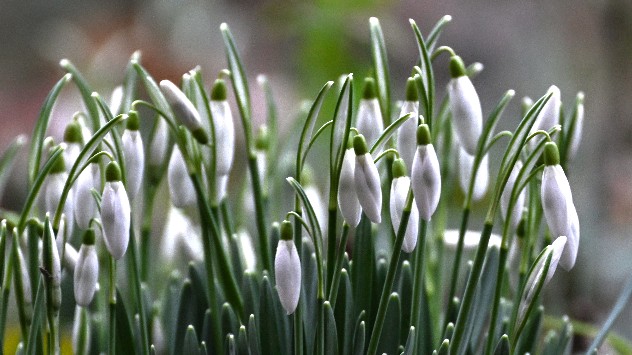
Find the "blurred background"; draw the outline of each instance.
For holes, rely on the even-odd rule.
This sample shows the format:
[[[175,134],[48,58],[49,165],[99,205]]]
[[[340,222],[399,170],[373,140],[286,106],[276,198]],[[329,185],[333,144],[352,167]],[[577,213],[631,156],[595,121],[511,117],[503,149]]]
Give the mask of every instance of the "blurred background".
[[[159,80],[167,78],[178,82],[183,73],[200,64],[209,81],[226,65],[219,24],[227,21],[235,37],[247,71],[255,100],[255,120],[263,120],[255,80],[257,73],[267,74],[278,102],[280,120],[290,120],[298,115],[301,99],[312,99],[326,80],[336,80],[341,74],[353,72],[358,79],[368,74],[371,66],[368,17],[378,16],[385,34],[395,99],[403,98],[405,80],[418,56],[408,18],[414,18],[425,35],[444,14],[452,15],[454,21],[445,29],[439,43],[450,46],[469,64],[478,60],[486,69],[473,81],[481,98],[484,113],[488,113],[507,89],[516,89],[516,98],[505,115],[501,130],[515,127],[519,117],[519,99],[524,96],[539,98],[553,83],[561,89],[563,103],[570,107],[578,91],[585,92],[586,115],[582,145],[569,173],[582,228],[578,265],[569,273],[558,272],[553,282],[563,285],[548,294],[549,311],[600,325],[632,271],[632,52],[632,2],[624,0],[543,1],[393,1],[350,1],[324,0],[308,2],[275,0],[145,2],[125,0],[22,1],[2,0],[0,8],[0,150],[7,146],[17,134],[30,134],[46,94],[63,74],[57,63],[68,57],[105,98],[123,80],[123,71],[133,51],[142,50],[142,64]],[[23,197],[24,166],[18,166],[2,202],[2,207],[20,209]],[[69,84],[53,116],[61,123],[81,108],[75,88]],[[447,80],[447,56],[436,60],[437,94],[443,97]],[[620,334],[632,339],[632,306],[628,306],[615,328]],[[51,129],[61,132],[63,126],[58,122]]]

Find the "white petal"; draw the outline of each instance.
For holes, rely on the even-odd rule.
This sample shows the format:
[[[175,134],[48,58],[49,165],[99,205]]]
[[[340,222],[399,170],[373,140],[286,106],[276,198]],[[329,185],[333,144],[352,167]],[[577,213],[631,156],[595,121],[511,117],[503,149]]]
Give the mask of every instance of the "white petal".
[[[66,171],[70,171],[70,170],[76,161],[82,149],[80,143],[71,143],[65,142],[66,147],[64,151],[63,150],[63,155]]]
[[[356,122],[356,128],[360,134],[364,135],[368,147],[371,147],[377,140],[384,130],[383,121],[378,100],[375,98],[373,99],[361,99],[359,104]]]
[[[572,226],[576,213],[572,198],[570,187],[568,180],[561,166],[559,165],[545,166],[542,178],[541,197],[544,214],[551,233],[554,237],[565,236],[572,236]]]
[[[167,124],[163,119],[159,119],[156,124],[156,126],[152,141],[150,142],[149,151],[149,164],[153,166],[160,166],[163,162],[166,157],[167,151],[168,133],[169,135]]]
[[[354,176],[355,166],[355,153],[353,149],[346,149],[341,171],[338,189],[338,203],[342,216],[348,225],[354,228],[358,225],[361,217],[361,208],[355,188],[355,180]]]
[[[410,178],[406,177],[393,178],[390,195],[390,207],[391,219],[394,231],[397,233],[401,222],[402,216],[410,186]],[[419,213],[416,204],[413,203],[402,246],[402,250],[408,253],[413,251],[417,243],[418,226],[419,218]]]
[[[419,211],[420,217],[428,222],[435,211],[439,202],[441,190],[441,180],[439,163],[433,145],[428,145],[419,145],[413,163],[412,172],[411,176],[413,187],[412,187],[417,207]]]
[[[105,244],[110,254],[118,261],[125,253],[129,242],[130,214],[130,204],[124,186],[119,180],[115,182],[106,182],[102,196],[101,211],[101,215],[103,227]]]
[[[212,114],[215,133],[216,151],[217,156],[216,167],[217,173],[220,175],[228,175],[231,169],[233,161],[235,145],[235,136],[233,119],[230,107],[227,101],[210,101],[210,105]]]
[[[74,293],[77,304],[84,307],[88,306],[92,300],[95,292],[99,274],[98,267],[98,260],[94,245],[85,245],[85,244],[80,247],[79,255],[74,272]]]
[[[365,213],[370,220],[375,223],[381,223],[381,212],[382,198],[379,173],[370,154],[368,153],[360,156],[356,156],[356,161],[354,175],[356,193],[360,204]]]
[[[570,139],[570,145],[568,153],[568,158],[572,160],[576,156],[581,140],[583,128],[583,124],[585,113],[583,99],[577,107],[576,117],[575,128]]]
[[[561,257],[563,253],[568,247],[567,241],[567,237],[563,236],[559,236],[552,244],[553,248],[553,253],[547,274],[545,281],[546,286],[555,273],[559,262],[561,262]]]
[[[472,194],[472,200],[477,201],[484,197],[489,185],[489,162],[488,155],[485,155],[482,159],[478,169],[474,183]],[[472,170],[474,163],[474,156],[470,155],[460,146],[458,155],[459,159],[459,181],[462,191],[466,193],[468,192]]]
[[[504,190],[503,191],[500,202],[502,218],[506,220],[512,191],[515,185],[519,173],[523,166],[522,161],[517,161],[511,172]],[[515,229],[518,225],[521,219],[526,198],[526,190],[523,189],[519,194],[512,209],[510,225],[512,229]]]
[[[570,233],[567,237],[567,241],[566,246],[559,262],[561,267],[568,271],[573,268],[575,264],[578,252],[580,235],[579,230],[579,221],[576,209],[575,209],[574,205],[569,206],[569,213]]]
[[[74,211],[74,215],[78,226],[82,229],[87,229],[92,218],[98,217],[98,207],[91,191],[94,187],[98,191],[100,184],[95,178],[99,173],[99,168],[97,164],[91,164],[87,168],[83,170],[75,182],[74,193],[75,206]]]
[[[300,295],[301,285],[301,266],[299,257],[295,246],[293,240],[280,240],[277,248],[275,260],[275,275],[278,295],[282,305],[288,315],[293,313],[297,307]]]
[[[126,177],[129,195],[130,199],[134,199],[140,189],[143,179],[145,157],[142,139],[139,131],[125,130],[122,136],[123,151],[125,160]]]
[[[112,114],[116,115],[120,113],[121,112],[119,112],[122,106],[123,94],[124,94],[122,86],[119,86],[115,87],[111,94],[110,103],[110,107]]]
[[[186,127],[192,132],[202,128],[201,118],[198,111],[193,104],[183,92],[174,84],[168,80],[162,80],[160,83],[160,88],[164,96],[171,108],[175,117],[178,122]]]
[[[63,263],[64,268],[74,271],[78,258],[78,253],[76,249],[74,249],[74,247],[68,243],[66,243],[64,249],[64,256]]]
[[[452,121],[455,132],[465,151],[471,155],[475,154],[479,138],[482,132],[482,112],[479,97],[469,77],[465,76],[461,76],[456,78],[451,79],[448,85],[448,90],[450,101],[450,107],[452,114]]]
[[[178,147],[174,147],[168,166],[168,182],[170,195],[173,205],[179,208],[190,206],[196,203],[196,198],[195,189],[188,173],[186,165]]]
[[[559,88],[554,85],[548,89],[547,94],[552,93],[551,97],[544,106],[541,110],[535,121],[530,133],[532,133],[538,130],[542,130],[547,131],[559,123],[559,114],[561,105],[560,92]]]
[[[399,117],[402,117],[409,113],[413,113],[413,116],[406,120],[400,127],[397,134],[397,149],[401,157],[404,161],[408,169],[411,169],[417,145],[416,138],[416,133],[418,124],[418,102],[414,101],[405,101],[402,106]]]

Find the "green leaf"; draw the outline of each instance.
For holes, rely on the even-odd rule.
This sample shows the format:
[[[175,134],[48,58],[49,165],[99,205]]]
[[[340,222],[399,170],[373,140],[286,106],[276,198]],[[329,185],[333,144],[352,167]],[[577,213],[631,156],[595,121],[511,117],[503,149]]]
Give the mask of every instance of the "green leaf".
[[[240,326],[238,335],[237,340],[237,354],[240,355],[250,355],[251,353],[249,347],[248,339],[246,329],[244,325]]]
[[[404,350],[401,354],[404,355],[413,355],[414,353],[415,339],[415,328],[416,327],[412,326],[409,329],[409,331],[405,345]],[[407,323],[402,323],[405,324]]]
[[[349,73],[346,77],[339,95],[334,113],[333,124],[331,132],[330,149],[330,176],[336,191],[330,191],[330,195],[336,195],[339,175],[342,165],[343,158],[349,135],[353,113],[353,75]]]
[[[10,175],[12,166],[15,161],[16,155],[20,148],[25,144],[26,140],[25,136],[19,134],[13,141],[5,151],[0,158],[0,199],[3,194],[6,184],[7,180]]]
[[[419,100],[424,104],[424,109],[423,114],[429,127],[432,128],[434,97],[434,75],[429,53],[426,44],[420,31],[414,20],[410,19],[410,23],[416,37],[420,59],[420,77],[422,78],[424,90],[426,94],[423,100]]]
[[[336,304],[334,309],[334,313],[336,320],[339,341],[338,352],[341,354],[349,354],[351,351],[351,342],[353,338],[353,327],[354,323],[353,310],[353,295],[348,273],[344,268],[340,275],[340,286],[338,290],[338,294]]]
[[[501,338],[495,349],[494,354],[495,355],[509,355],[511,354],[510,349],[509,339],[507,334],[504,334]]]
[[[280,340],[280,330],[277,322],[275,313],[284,311],[275,309],[273,297],[277,297],[276,292],[274,292],[267,276],[264,276],[261,288],[260,322],[259,327],[262,341],[261,344],[261,354],[282,354]]]
[[[261,354],[261,350],[259,339],[259,334],[257,329],[254,315],[251,314],[249,318],[247,330],[249,348],[252,355],[257,355]]]
[[[257,280],[257,275],[252,271],[248,270],[243,274],[242,287],[242,292],[245,310],[245,313],[249,315],[259,315],[259,307],[260,297],[259,284]]]
[[[400,330],[400,339],[399,344],[405,344],[410,336],[410,327],[407,326],[411,324],[412,301],[413,289],[413,272],[410,264],[407,260],[402,262],[398,292],[399,296],[400,294],[401,312],[401,322],[402,326]]]
[[[124,81],[123,88],[123,96],[119,112],[114,112],[115,115],[128,112],[131,110],[133,100],[136,96],[136,91],[137,81],[138,77],[137,72],[134,67],[134,63],[140,62],[141,56],[140,51],[135,51],[131,56],[128,64],[126,68]]]
[[[392,292],[389,298],[387,309],[386,317],[384,321],[384,328],[383,326],[377,353],[381,354],[385,353],[392,354],[396,354],[400,343],[401,312],[401,304],[399,296],[396,292]]]
[[[535,312],[530,318],[528,322],[525,327],[523,332],[519,339],[517,339],[518,345],[515,352],[516,354],[531,353],[535,353],[536,349],[537,342],[541,328],[543,319],[544,309],[542,306],[539,306]]]
[[[182,349],[184,344],[184,340],[186,332],[186,327],[192,323],[193,315],[191,311],[191,303],[190,301],[193,296],[192,286],[190,280],[186,279],[183,284],[180,293],[178,310],[177,315],[177,320],[173,331],[175,342],[172,353],[177,353],[177,349]]]
[[[194,354],[199,352],[199,344],[196,332],[194,326],[189,325],[186,330],[183,346],[181,352],[183,354]]]
[[[409,113],[399,118],[388,126],[382,133],[370,149],[370,153],[373,154],[379,151],[383,145],[397,130],[405,121],[412,117],[413,113]]]
[[[67,59],[62,59],[59,64],[64,70],[72,75],[72,79],[75,83],[80,93],[88,111],[88,115],[91,120],[92,126],[92,131],[97,131],[100,127],[100,121],[97,104],[93,101],[92,96],[93,91],[83,76],[75,66]]]
[[[316,121],[326,94],[333,84],[333,81],[328,81],[320,90],[309,111],[302,129],[299,141],[297,152],[296,176],[299,177],[303,167],[304,160],[305,160],[311,144],[305,145],[306,142],[312,141],[312,134],[314,125]],[[316,133],[319,133],[323,130],[320,130]]]
[[[235,339],[233,334],[227,334],[226,339],[226,347],[225,345],[226,353],[228,355],[236,355],[236,346]]]
[[[336,325],[336,321],[333,310],[329,302],[325,300],[324,304],[325,320],[325,353],[329,355],[329,354],[334,355],[338,354],[338,337]]]
[[[222,322],[222,334],[237,334],[239,330],[239,323],[235,313],[229,303],[224,303],[222,307],[222,312],[221,316]]]
[[[437,22],[431,31],[428,36],[427,45],[429,52],[433,52],[439,37],[443,30],[446,25],[451,22],[452,18],[450,15],[445,15]]]
[[[117,287],[116,317],[116,345],[117,353],[136,354],[138,349],[138,342],[135,341],[133,330],[129,316],[123,301],[123,297]]]
[[[72,76],[71,74],[67,74],[59,80],[47,96],[42,107],[31,138],[31,143],[28,160],[29,183],[29,187],[32,187],[40,169],[42,150],[43,145],[51,114],[55,103],[61,91],[67,83],[71,80]]]
[[[313,248],[313,244],[308,241],[303,241],[301,258],[302,274],[302,295],[299,300],[305,311],[303,319],[305,339],[306,354],[312,354],[315,346],[315,338],[317,327],[317,287],[317,262]]]
[[[154,322],[159,321],[163,322],[165,344],[165,348],[170,350],[175,348],[175,340],[176,322],[178,313],[180,290],[180,277],[177,273],[173,273],[169,279],[167,286],[164,293],[162,311],[161,313],[162,317],[154,317]]]
[[[368,321],[376,311],[372,307],[373,280],[375,271],[373,242],[372,237],[371,223],[363,213],[360,223],[356,229],[354,247],[352,258],[351,277],[354,299],[354,310],[355,314],[359,314],[365,310]]]
[[[390,77],[388,65],[388,60],[385,42],[381,27],[378,19],[372,16],[369,21],[370,26],[371,44],[371,49],[373,65],[378,92],[379,100],[383,118],[385,125],[389,125],[391,117],[391,106]]]
[[[301,184],[297,180],[292,177],[285,178],[295,191],[302,203],[306,212],[309,229],[308,231],[316,247],[315,251],[317,254],[317,258],[320,259],[320,253],[322,250],[322,235],[321,228],[314,209]]]
[[[353,354],[356,355],[360,355],[364,354],[365,340],[365,322],[361,321],[356,329],[356,331],[354,337],[354,341]]]
[[[41,344],[41,338],[39,342],[34,340],[38,338],[42,325],[42,321],[44,314],[44,304],[46,289],[45,291],[44,283],[41,277],[38,277],[39,280],[36,295],[35,302],[33,306],[33,316],[30,327],[28,340],[31,340],[26,344],[26,348],[25,355],[35,355],[39,353],[42,349],[37,346]]]

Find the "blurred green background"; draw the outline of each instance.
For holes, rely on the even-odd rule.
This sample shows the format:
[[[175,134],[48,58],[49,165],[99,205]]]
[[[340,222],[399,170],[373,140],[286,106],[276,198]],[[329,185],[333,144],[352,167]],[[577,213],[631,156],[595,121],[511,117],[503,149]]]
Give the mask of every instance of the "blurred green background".
[[[500,129],[516,127],[521,96],[541,97],[552,83],[560,87],[564,104],[570,105],[579,90],[586,93],[586,115],[583,142],[569,175],[581,223],[582,237],[577,265],[570,273],[558,272],[553,282],[562,286],[548,288],[549,311],[600,325],[632,270],[632,61],[632,2],[623,0],[539,1],[371,1],[194,1],[69,1],[1,0],[0,7],[0,150],[19,133],[30,134],[46,94],[62,74],[57,63],[67,57],[83,71],[91,84],[106,97],[122,80],[124,68],[133,50],[141,49],[145,66],[158,79],[178,80],[182,73],[200,64],[210,80],[226,63],[218,25],[227,21],[238,43],[253,90],[255,121],[262,121],[264,110],[261,96],[254,81],[259,72],[267,75],[277,98],[281,121],[296,118],[302,99],[313,98],[325,81],[337,79],[341,74],[355,72],[358,79],[367,74],[371,63],[369,42],[368,17],[379,17],[387,44],[395,99],[402,99],[405,80],[418,56],[408,18],[414,18],[425,34],[445,14],[454,16],[439,42],[452,47],[469,64],[478,60],[486,68],[474,81],[485,113],[489,112],[506,89],[516,89],[517,96]],[[18,167],[1,206],[18,209],[21,205],[24,167]],[[55,112],[55,120],[64,121],[80,108],[75,91],[67,89]],[[632,306],[628,306],[615,327],[621,334],[632,338]],[[439,96],[447,82],[447,58],[442,56],[435,64]],[[58,124],[52,128],[60,132],[63,126]]]

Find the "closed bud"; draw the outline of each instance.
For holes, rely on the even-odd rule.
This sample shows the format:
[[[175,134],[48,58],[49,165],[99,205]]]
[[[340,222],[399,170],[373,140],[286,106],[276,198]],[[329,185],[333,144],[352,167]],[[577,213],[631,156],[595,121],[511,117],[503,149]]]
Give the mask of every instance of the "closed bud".
[[[390,215],[394,231],[397,233],[399,229],[410,186],[410,178],[405,175],[405,169],[403,160],[397,159],[393,165],[393,178],[391,186],[390,197]],[[412,204],[410,215],[406,229],[402,246],[402,250],[408,253],[413,251],[417,243],[419,213],[416,204]]]
[[[441,183],[440,168],[437,156],[433,145],[429,142],[430,138],[429,130],[427,125],[423,124],[419,126],[417,134],[418,142],[417,150],[413,161],[411,177],[413,193],[420,217],[428,222],[438,206],[441,192]]]
[[[355,188],[360,205],[367,216],[373,223],[381,223],[381,218],[382,196],[380,178],[377,168],[368,150],[365,139],[362,135],[356,135],[353,142],[356,157],[354,175]]]
[[[397,137],[397,150],[409,169],[412,167],[413,158],[416,151],[416,132],[419,121],[417,91],[414,79],[409,78],[406,87],[406,100],[403,104],[400,111],[399,117],[402,117],[407,114],[411,113],[413,115],[403,123],[398,130]]]
[[[275,260],[275,276],[278,295],[281,303],[288,315],[294,312],[298,304],[301,288],[301,263],[294,242],[290,236],[290,240],[280,238],[277,248]],[[283,225],[291,222],[284,221],[281,227],[281,237],[287,235],[282,230],[289,228]],[[291,231],[291,223],[289,226]]]
[[[119,260],[125,254],[129,240],[129,232],[131,220],[131,211],[128,197],[124,186],[120,180],[120,169],[116,162],[110,162],[106,168],[106,181],[102,196],[101,209],[101,215],[105,244],[109,252],[115,260]]]
[[[530,134],[538,130],[548,131],[556,125],[559,124],[559,117],[561,105],[560,91],[557,86],[553,85],[548,89],[547,93],[552,95],[542,108],[535,121],[531,129]],[[537,139],[532,139],[531,142],[532,146],[536,143]]]
[[[355,187],[355,161],[356,157],[353,149],[347,149],[345,152],[341,169],[337,197],[339,207],[342,215],[345,221],[349,226],[354,228],[359,224],[362,211]]]
[[[375,81],[371,78],[366,78],[363,91],[363,96],[359,103],[358,112],[356,120],[356,125],[358,132],[365,136],[367,144],[372,145],[376,142],[384,129],[382,116],[378,99],[377,98],[377,90],[375,86]]]
[[[216,166],[217,175],[228,175],[231,169],[234,157],[235,143],[235,135],[233,118],[231,110],[226,98],[226,85],[222,79],[217,79],[212,88],[210,106],[212,115],[215,134]]]
[[[129,196],[132,201],[142,186],[145,160],[143,144],[139,129],[138,114],[134,111],[130,111],[128,120],[127,121],[127,128],[124,132],[121,139],[122,141],[126,172],[126,179]]]
[[[172,156],[169,161],[168,170],[168,176],[167,174],[170,195],[173,205],[179,208],[190,206],[196,203],[195,189],[189,175],[186,164],[178,147],[177,146],[173,148]]]
[[[475,155],[478,141],[482,132],[482,113],[480,101],[477,93],[469,77],[465,76],[465,69],[462,60],[457,56],[452,56],[450,64],[450,69],[452,78],[448,84],[448,91],[452,116],[452,122],[455,132],[465,151],[471,155]]]
[[[98,164],[92,163],[82,171],[76,181],[73,189],[74,193],[74,201],[76,201],[76,205],[74,209],[74,215],[78,226],[82,229],[87,229],[91,220],[94,218],[98,217],[98,208],[97,203],[92,193],[93,189],[99,192],[100,188],[100,172]]]
[[[518,160],[515,164],[509,176],[508,180],[501,196],[500,204],[502,217],[506,220],[509,214],[509,205],[512,191],[517,182],[518,175],[523,166],[522,162]],[[518,226],[522,217],[523,210],[526,198],[526,191],[523,189],[518,195],[513,206],[511,206],[511,219],[509,223],[512,229],[516,229]]]
[[[93,298],[98,280],[99,272],[98,260],[95,248],[95,233],[93,229],[89,229],[84,232],[82,247],[81,245],[74,271],[74,294],[76,302],[79,306],[86,307],[90,304]]]
[[[169,80],[162,80],[160,83],[160,88],[165,98],[169,104],[177,121],[188,129],[197,141],[203,144],[208,143],[208,136],[202,125],[201,118],[198,112],[193,104],[179,88]]]
[[[473,186],[472,197],[473,201],[478,201],[484,197],[489,185],[489,162],[488,155],[484,155],[476,173]],[[469,188],[475,157],[470,155],[460,146],[458,155],[459,177],[459,182],[463,191],[467,193]]]

